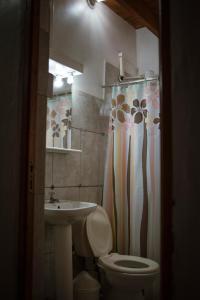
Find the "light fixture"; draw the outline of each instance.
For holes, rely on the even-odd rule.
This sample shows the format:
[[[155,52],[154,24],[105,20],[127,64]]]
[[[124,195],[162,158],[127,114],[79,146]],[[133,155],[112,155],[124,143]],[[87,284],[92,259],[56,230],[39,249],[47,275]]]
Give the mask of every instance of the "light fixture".
[[[49,59],[49,73],[53,74],[56,78],[58,76],[62,78],[66,78],[71,74],[73,73],[73,76],[81,75],[82,74],[81,72],[74,69],[70,67],[64,65],[58,62],[53,60],[54,59]]]
[[[54,84],[53,82],[55,88],[61,88],[63,85],[63,81],[62,77],[58,76],[56,76],[54,80]]]
[[[71,85],[74,81],[74,76],[77,76],[82,74],[81,71],[75,70],[75,69],[62,64],[58,62],[53,60],[54,59],[49,59],[49,73],[50,73],[54,76],[54,80],[53,85],[55,89],[59,89],[59,88],[63,87],[66,82]]]
[[[87,0],[87,2],[90,8],[94,8],[94,7],[97,1],[98,2],[102,2],[106,0]]]

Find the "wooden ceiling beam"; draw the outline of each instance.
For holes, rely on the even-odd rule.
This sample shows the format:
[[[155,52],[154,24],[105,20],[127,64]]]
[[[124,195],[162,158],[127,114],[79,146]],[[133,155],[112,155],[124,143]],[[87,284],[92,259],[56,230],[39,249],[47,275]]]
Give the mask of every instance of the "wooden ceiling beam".
[[[142,25],[146,27],[151,31],[157,36],[159,36],[159,23],[158,12],[155,12],[151,10],[151,9],[144,0],[108,0],[105,2],[111,9],[113,5],[120,5],[123,10],[127,10],[127,13],[130,17],[130,14],[137,15],[141,20]]]

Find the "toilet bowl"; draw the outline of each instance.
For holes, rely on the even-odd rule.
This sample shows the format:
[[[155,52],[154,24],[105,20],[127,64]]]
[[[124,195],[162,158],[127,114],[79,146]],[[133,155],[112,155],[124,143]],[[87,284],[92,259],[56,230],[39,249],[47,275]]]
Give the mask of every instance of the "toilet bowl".
[[[100,272],[105,281],[107,281],[109,287],[106,291],[105,299],[123,299],[130,300],[128,299],[137,300],[144,299],[143,295],[145,290],[150,288],[159,274],[159,267],[158,263],[146,258],[128,255],[123,255],[116,253],[111,253],[113,245],[113,241],[112,230],[110,222],[106,212],[102,207],[98,206],[95,211],[88,215],[84,221],[74,224],[73,229],[73,239],[75,250],[79,256],[88,257],[94,257],[98,258],[97,264],[99,267]]]

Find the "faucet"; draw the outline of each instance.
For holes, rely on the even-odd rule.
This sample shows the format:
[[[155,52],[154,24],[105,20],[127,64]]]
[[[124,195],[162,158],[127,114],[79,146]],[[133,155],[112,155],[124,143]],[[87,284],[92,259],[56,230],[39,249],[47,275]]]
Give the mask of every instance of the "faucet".
[[[54,203],[59,202],[59,199],[55,198],[54,199],[55,192],[53,190],[50,192],[50,196],[49,203]]]

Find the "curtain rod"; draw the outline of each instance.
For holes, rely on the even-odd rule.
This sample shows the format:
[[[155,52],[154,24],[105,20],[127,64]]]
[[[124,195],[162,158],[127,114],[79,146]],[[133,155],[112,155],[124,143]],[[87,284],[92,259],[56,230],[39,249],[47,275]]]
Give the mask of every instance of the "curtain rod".
[[[141,78],[135,78],[134,80],[128,81],[124,81],[115,83],[108,85],[102,85],[102,88],[106,88],[111,87],[125,85],[131,85],[142,82],[152,81],[159,80],[159,78],[158,77],[154,78],[146,78],[148,79],[143,78],[139,77]]]

